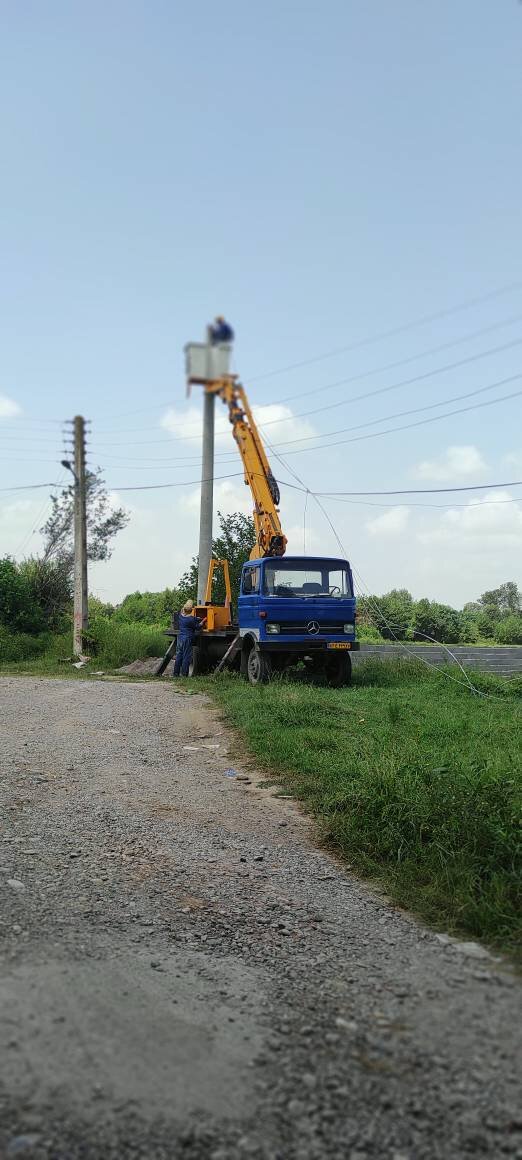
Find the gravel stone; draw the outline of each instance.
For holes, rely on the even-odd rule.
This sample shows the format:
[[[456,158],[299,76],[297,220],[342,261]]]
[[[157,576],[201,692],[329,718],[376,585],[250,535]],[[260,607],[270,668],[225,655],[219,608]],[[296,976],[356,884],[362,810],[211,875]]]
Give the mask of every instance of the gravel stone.
[[[240,740],[223,726],[218,710],[204,696],[179,692],[171,682],[80,681],[1,677],[0,814],[3,829],[0,916],[0,1156],[26,1156],[39,1160],[401,1160],[521,1157],[519,1016],[520,982],[508,965],[478,945],[426,933],[412,916],[398,911],[319,847],[313,825],[288,797],[276,797],[245,755],[248,779],[226,778],[227,752],[239,754]],[[25,888],[23,929],[20,924],[20,886]]]

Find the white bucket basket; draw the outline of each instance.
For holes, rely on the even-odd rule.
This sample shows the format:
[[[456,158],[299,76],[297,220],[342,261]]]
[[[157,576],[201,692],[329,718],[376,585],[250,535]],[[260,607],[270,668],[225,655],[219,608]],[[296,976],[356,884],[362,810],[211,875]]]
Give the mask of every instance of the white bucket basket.
[[[230,374],[231,344],[225,344],[211,345],[202,343],[190,343],[185,346],[185,358],[187,382],[188,389],[193,384],[203,384],[221,379]]]

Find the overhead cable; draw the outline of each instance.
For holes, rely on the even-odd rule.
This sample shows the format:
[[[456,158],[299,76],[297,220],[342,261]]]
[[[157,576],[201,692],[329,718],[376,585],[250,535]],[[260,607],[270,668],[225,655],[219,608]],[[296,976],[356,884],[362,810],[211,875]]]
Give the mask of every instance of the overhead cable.
[[[408,331],[415,328],[444,318],[520,289],[522,285],[520,280],[498,289],[427,315],[422,316],[417,319],[359,340],[299,362],[249,378],[250,382],[259,381],[292,371],[355,349],[361,348]]]

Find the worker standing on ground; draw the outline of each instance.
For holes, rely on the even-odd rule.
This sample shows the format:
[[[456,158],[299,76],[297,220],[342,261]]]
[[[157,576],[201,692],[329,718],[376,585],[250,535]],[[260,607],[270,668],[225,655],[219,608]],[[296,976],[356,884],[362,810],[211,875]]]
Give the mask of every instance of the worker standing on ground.
[[[194,639],[201,627],[200,623],[197,617],[193,615],[193,601],[187,599],[179,615],[179,628],[177,640],[177,646],[173,673],[173,677],[188,677],[189,669],[192,658]]]
[[[232,328],[226,321],[223,316],[217,316],[214,322],[210,328],[210,337],[212,345],[228,344],[234,342],[234,332]]]

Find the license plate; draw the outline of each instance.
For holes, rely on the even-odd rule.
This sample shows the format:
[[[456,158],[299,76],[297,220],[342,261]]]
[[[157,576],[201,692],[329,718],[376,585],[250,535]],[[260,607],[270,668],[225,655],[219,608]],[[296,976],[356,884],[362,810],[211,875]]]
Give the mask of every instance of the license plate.
[[[351,647],[351,643],[347,642],[328,642],[327,647],[329,649],[338,649],[349,650]]]

